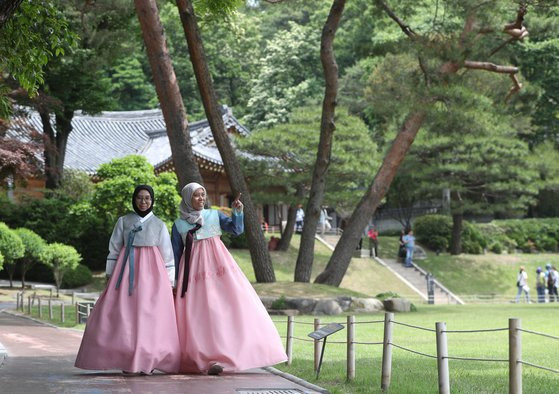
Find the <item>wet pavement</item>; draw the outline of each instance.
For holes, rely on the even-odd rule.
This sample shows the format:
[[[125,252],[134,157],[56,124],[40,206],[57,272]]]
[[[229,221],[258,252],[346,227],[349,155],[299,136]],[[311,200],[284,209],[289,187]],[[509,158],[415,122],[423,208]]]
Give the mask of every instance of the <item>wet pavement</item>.
[[[0,392],[4,394],[31,393],[188,393],[213,394],[229,393],[264,394],[319,393],[325,390],[287,374],[283,374],[273,368],[255,369],[240,373],[225,374],[218,376],[196,375],[169,375],[156,373],[150,376],[123,376],[120,371],[86,371],[78,369],[73,366],[82,335],[80,330],[57,328],[8,311],[0,311]]]

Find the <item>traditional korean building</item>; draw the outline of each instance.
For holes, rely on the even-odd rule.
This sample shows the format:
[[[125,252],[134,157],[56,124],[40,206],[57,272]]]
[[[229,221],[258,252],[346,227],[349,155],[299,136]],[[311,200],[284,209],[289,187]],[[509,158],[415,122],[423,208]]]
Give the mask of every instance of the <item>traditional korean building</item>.
[[[155,172],[174,171],[174,163],[161,109],[152,110],[103,112],[97,115],[88,115],[77,112],[72,121],[73,130],[69,136],[65,158],[64,168],[84,171],[94,178],[97,170],[101,164],[132,154],[142,155],[154,166]],[[211,204],[228,206],[233,199],[220,154],[216,146],[207,120],[189,123],[189,131],[194,155],[199,167]],[[7,136],[26,140],[29,129],[42,130],[42,123],[38,112],[30,112],[28,116],[15,118],[12,124],[16,126],[8,130]],[[240,124],[229,108],[224,106],[222,111],[224,124],[228,133],[239,136],[246,136],[250,131]],[[44,180],[29,180],[25,186],[17,185],[14,191],[16,197],[20,194],[29,194],[40,195],[44,187]]]

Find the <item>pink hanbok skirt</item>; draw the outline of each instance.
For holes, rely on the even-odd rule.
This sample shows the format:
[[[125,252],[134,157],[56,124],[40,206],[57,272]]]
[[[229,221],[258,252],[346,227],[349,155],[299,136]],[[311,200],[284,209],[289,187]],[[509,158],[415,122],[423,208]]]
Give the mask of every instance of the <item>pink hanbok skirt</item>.
[[[170,373],[179,372],[180,350],[172,290],[159,248],[151,247],[135,247],[135,273],[133,295],[128,294],[128,284],[129,264],[126,264],[123,278],[118,290],[115,288],[123,261],[124,249],[120,254],[110,281],[95,305],[88,320],[75,364],[77,368],[96,370],[121,370],[131,372],[143,372],[148,373],[155,369]]]
[[[287,357],[277,330],[257,294],[228,251],[218,235],[211,238],[195,241],[192,248],[188,287],[187,292],[181,298],[182,281],[184,269],[184,255],[181,259],[175,303],[181,348],[181,371],[192,373],[207,372],[212,363],[219,363],[226,373],[271,365],[286,361]]]

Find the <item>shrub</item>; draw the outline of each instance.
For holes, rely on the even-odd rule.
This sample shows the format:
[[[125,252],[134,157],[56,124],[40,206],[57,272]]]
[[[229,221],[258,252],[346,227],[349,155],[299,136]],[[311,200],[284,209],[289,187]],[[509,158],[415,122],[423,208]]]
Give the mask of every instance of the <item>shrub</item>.
[[[280,310],[288,309],[287,302],[286,298],[283,295],[279,298],[273,301],[271,305],[271,309]]]
[[[484,236],[477,226],[466,221],[463,222],[462,237],[462,252],[472,254],[482,254],[484,250],[487,246],[487,242]]]
[[[497,254],[501,254],[503,250],[503,246],[501,242],[497,241],[493,241],[489,246],[489,250]]]
[[[54,243],[45,247],[41,255],[41,262],[51,268],[54,277],[57,290],[57,294],[61,286],[64,275],[69,271],[75,269],[81,260],[81,257],[74,247],[58,243]]]
[[[16,261],[24,256],[25,250],[24,244],[15,231],[11,229],[4,223],[0,222],[0,252],[3,257],[3,264],[8,273],[11,287],[13,286],[13,278],[16,267]]]
[[[22,241],[25,249],[24,255],[20,258],[20,262],[19,266],[21,275],[22,288],[25,287],[25,276],[27,272],[35,263],[40,261],[41,254],[46,246],[46,243],[43,238],[38,235],[34,232],[26,228],[17,228],[15,231]]]
[[[75,288],[90,284],[93,278],[91,270],[86,266],[82,264],[78,264],[74,269],[67,271],[63,278],[61,286],[63,288]]]
[[[418,242],[432,250],[445,250],[448,246],[451,234],[452,222],[451,217],[440,215],[425,215],[415,220],[414,225],[414,230]]]

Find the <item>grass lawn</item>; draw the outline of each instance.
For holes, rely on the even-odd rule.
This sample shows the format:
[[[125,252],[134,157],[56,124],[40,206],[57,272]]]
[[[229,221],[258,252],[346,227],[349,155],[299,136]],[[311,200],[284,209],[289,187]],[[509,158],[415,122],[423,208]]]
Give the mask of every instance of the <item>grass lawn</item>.
[[[482,255],[464,255],[452,256],[446,252],[438,255],[426,249],[427,256],[426,260],[416,260],[415,263],[429,272],[433,273],[436,278],[453,292],[459,295],[499,295],[513,298],[517,291],[516,283],[519,266],[524,265],[528,274],[528,282],[532,299],[536,301],[535,279],[536,269],[539,265],[544,271],[547,262],[559,267],[559,254],[544,253],[536,254],[499,254],[489,253]],[[394,258],[397,249],[398,237],[381,237],[379,239],[380,246],[379,251],[380,257]]]
[[[508,327],[508,318],[521,318],[522,328],[559,336],[559,304],[528,305],[524,304],[508,304],[510,305],[419,306],[417,312],[395,315],[395,321],[435,329],[435,322],[445,322],[448,330],[470,330]],[[335,344],[334,341],[345,341],[346,334],[345,329],[329,337],[319,380],[313,370],[313,347],[311,342],[294,341],[292,366],[278,365],[280,369],[328,389],[333,393],[380,393],[382,345],[356,345],[356,379],[350,383],[346,382],[346,348],[344,344]],[[508,362],[482,362],[449,360],[451,393],[508,393]],[[394,348],[390,391],[394,393],[436,393],[438,389],[437,360]],[[508,359],[508,331],[480,333],[447,333],[449,356],[454,356],[489,359]],[[559,370],[558,341],[553,339],[522,332],[522,360]],[[436,355],[435,333],[395,324],[392,341],[398,345],[430,355]],[[523,365],[523,393],[557,393],[559,389],[559,374]],[[356,342],[383,342],[383,324],[357,324],[355,328]],[[295,337],[304,338],[313,330],[310,325],[295,324]],[[356,321],[383,320],[383,314],[357,316]],[[286,324],[278,317],[274,317],[281,336],[286,336]],[[345,322],[345,316],[323,317],[320,322]],[[296,316],[296,322],[312,323],[314,316]]]
[[[335,287],[312,284],[313,279],[325,268],[332,253],[330,249],[320,242],[316,241],[311,283],[307,284],[293,282],[294,272],[301,235],[295,234],[292,239],[289,250],[285,252],[270,251],[277,282],[269,284],[261,284],[255,283],[255,277],[251,262],[249,251],[244,249],[231,249],[230,251],[234,258],[260,295],[283,295],[289,297],[298,297],[304,295],[315,297],[320,297],[344,295],[365,296],[372,296],[390,291],[405,296],[416,296],[416,293],[403,284],[388,270],[371,259],[365,258],[353,258],[340,287]]]

